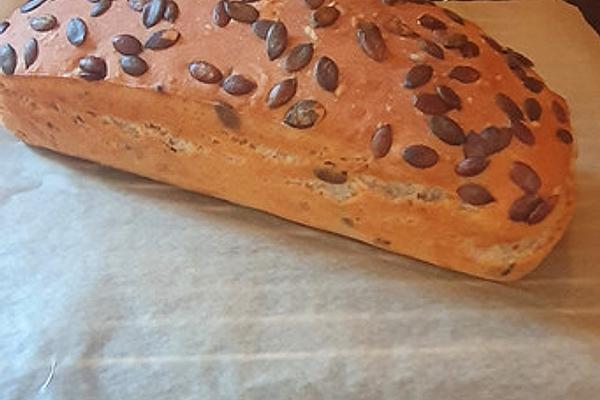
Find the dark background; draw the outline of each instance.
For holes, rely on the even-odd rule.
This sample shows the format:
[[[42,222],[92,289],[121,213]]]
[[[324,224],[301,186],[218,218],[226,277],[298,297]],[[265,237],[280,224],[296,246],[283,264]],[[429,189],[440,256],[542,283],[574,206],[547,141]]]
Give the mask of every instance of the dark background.
[[[594,27],[596,31],[600,34],[600,0],[564,0],[569,3],[578,6],[581,11],[590,24]]]

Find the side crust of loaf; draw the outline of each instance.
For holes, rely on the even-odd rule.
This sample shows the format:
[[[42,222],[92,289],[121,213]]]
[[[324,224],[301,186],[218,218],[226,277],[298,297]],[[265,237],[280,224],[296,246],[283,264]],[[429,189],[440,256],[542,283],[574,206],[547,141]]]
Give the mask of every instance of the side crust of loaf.
[[[26,143],[96,162],[271,213],[295,222],[353,238],[387,250],[408,255],[443,267],[497,281],[512,281],[520,278],[537,266],[562,236],[573,214],[575,191],[572,170],[563,182],[554,210],[541,225],[514,224],[507,218],[490,218],[484,209],[467,205],[456,200],[456,194],[442,187],[423,185],[416,181],[384,179],[371,172],[365,159],[339,160],[343,156],[325,147],[317,148],[303,144],[301,135],[290,140],[281,139],[281,126],[264,119],[243,119],[238,130],[225,127],[215,111],[215,103],[194,101],[149,90],[123,87],[107,82],[92,83],[68,78],[43,77],[27,78],[17,76],[0,80],[0,112],[4,124]],[[337,173],[335,165],[341,161],[348,167],[348,179],[341,183],[328,183],[315,177],[315,166],[326,168],[329,174]]]

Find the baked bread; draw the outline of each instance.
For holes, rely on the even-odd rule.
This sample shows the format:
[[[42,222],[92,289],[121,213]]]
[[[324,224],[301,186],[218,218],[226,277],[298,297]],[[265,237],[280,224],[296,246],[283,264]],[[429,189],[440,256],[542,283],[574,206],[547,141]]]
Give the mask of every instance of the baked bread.
[[[545,86],[527,57],[498,43],[465,19],[428,1],[358,0],[281,0],[277,1],[159,0],[29,0],[11,16],[0,33],[0,111],[4,124],[26,143],[55,150],[275,214],[289,220],[353,238],[450,269],[493,280],[517,280],[538,265],[563,234],[573,213],[575,192],[573,174],[574,148],[566,102]]]

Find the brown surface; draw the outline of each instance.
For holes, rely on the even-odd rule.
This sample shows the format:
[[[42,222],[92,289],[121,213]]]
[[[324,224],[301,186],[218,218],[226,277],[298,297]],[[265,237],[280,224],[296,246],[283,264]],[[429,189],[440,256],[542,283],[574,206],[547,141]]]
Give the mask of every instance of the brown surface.
[[[464,28],[453,23],[436,8],[407,5],[392,9],[373,1],[368,10],[379,24],[394,11],[426,38],[434,35],[413,23],[425,10],[445,20],[452,29],[463,31],[481,47],[482,56],[467,60],[452,52],[441,62],[419,52],[415,42],[386,36],[390,57],[381,65],[367,58],[354,41],[353,17],[365,15],[364,1],[345,1],[342,17],[334,27],[317,30],[315,59],[326,54],[340,65],[340,86],[334,95],[319,89],[308,67],[298,74],[299,88],[296,99],[314,97],[326,106],[327,116],[315,129],[303,132],[281,127],[281,120],[286,108],[270,112],[263,101],[272,85],[287,76],[276,62],[268,62],[263,43],[252,34],[248,26],[234,23],[222,30],[209,25],[211,2],[180,1],[181,17],[174,26],[183,33],[179,44],[166,51],[142,53],[151,70],[139,79],[120,73],[109,38],[122,32],[113,26],[136,26],[127,32],[142,38],[148,35],[138,15],[118,1],[104,17],[88,20],[91,35],[80,49],[68,45],[62,32],[70,15],[86,15],[90,5],[83,2],[70,5],[66,13],[64,3],[49,3],[38,10],[57,14],[62,25],[60,30],[39,35],[40,57],[26,75],[74,76],[79,58],[91,53],[108,59],[110,83],[87,83],[80,80],[2,78],[6,125],[28,142],[92,160],[268,211],[292,220],[342,234],[427,261],[491,279],[516,279],[531,270],[556,243],[570,218],[574,195],[570,178],[572,147],[559,142],[553,134],[558,126],[549,104],[558,97],[547,89],[538,97],[545,111],[539,124],[531,124],[537,141],[533,148],[514,141],[508,149],[493,157],[490,167],[477,178],[466,180],[454,174],[454,165],[462,159],[462,148],[447,146],[428,132],[425,118],[411,106],[412,92],[401,88],[405,73],[414,64],[409,58],[412,52],[433,65],[437,76],[420,90],[432,90],[434,83],[452,85],[463,97],[464,111],[449,113],[465,128],[479,131],[490,124],[505,125],[509,120],[494,104],[494,94],[502,90],[520,104],[532,95],[509,70],[501,57],[479,39],[479,29],[470,23]],[[510,165],[519,159],[533,166],[542,179],[541,196],[560,195],[555,211],[543,222],[535,227],[508,221],[508,206],[523,193],[508,178]],[[253,96],[231,97],[217,87],[199,84],[187,74],[187,63],[197,59],[207,60],[225,71],[230,68],[259,82]],[[279,16],[290,31],[290,46],[309,40],[304,31],[308,12],[300,2],[282,2],[261,11],[263,17]],[[403,147],[423,143],[439,151],[442,159],[433,169],[415,170],[399,157]],[[455,194],[456,188],[468,180],[487,186],[497,201],[482,208],[464,207]],[[379,123],[391,123],[395,140],[389,156],[374,161],[368,149],[372,133]],[[224,130],[211,109],[215,100],[229,101],[241,114],[242,128],[235,133]],[[327,161],[334,161],[339,169],[350,173],[347,185],[328,185],[314,178],[313,170]],[[459,85],[444,76],[457,63],[475,66],[484,75],[476,85]],[[2,38],[19,50],[30,35],[23,15],[14,15],[11,28]],[[161,84],[167,94],[154,93],[155,84]],[[153,90],[117,89],[114,84]],[[240,55],[233,64],[231,54]],[[24,73],[21,64],[16,74]],[[90,137],[89,132],[103,132]]]

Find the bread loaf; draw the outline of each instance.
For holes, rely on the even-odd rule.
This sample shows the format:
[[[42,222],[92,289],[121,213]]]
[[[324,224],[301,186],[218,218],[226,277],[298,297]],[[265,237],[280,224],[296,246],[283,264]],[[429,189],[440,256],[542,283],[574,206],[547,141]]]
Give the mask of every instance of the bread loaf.
[[[0,28],[0,112],[4,124],[26,143],[90,160],[257,209],[303,224],[360,240],[390,251],[407,255],[450,269],[497,281],[517,280],[537,266],[562,236],[573,213],[575,192],[573,174],[574,147],[566,101],[545,86],[528,57],[503,46],[457,14],[426,1],[360,0],[261,0],[233,1],[203,0],[29,0]]]

